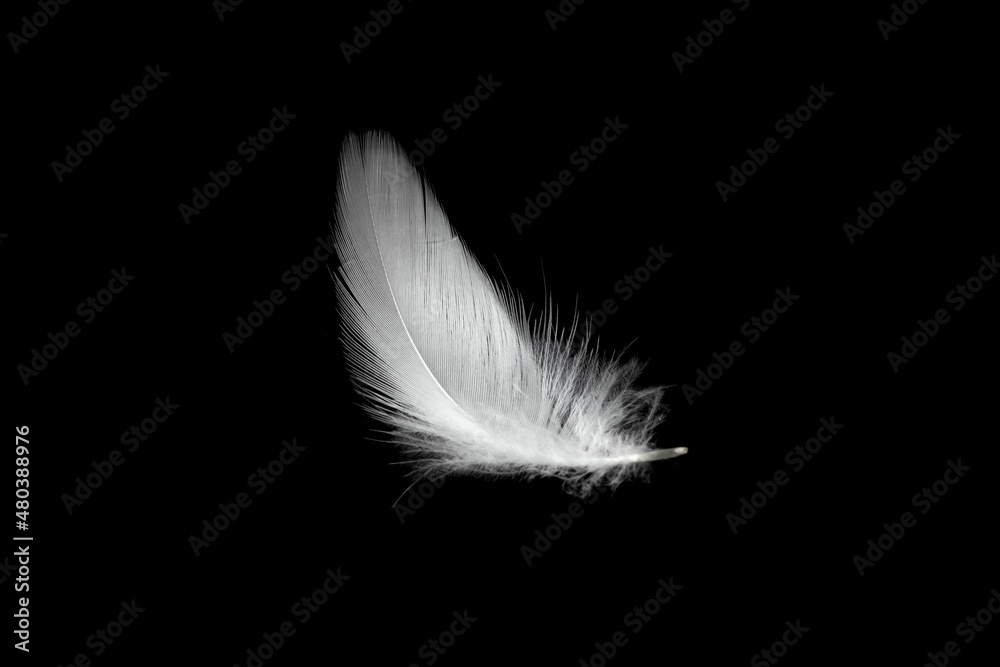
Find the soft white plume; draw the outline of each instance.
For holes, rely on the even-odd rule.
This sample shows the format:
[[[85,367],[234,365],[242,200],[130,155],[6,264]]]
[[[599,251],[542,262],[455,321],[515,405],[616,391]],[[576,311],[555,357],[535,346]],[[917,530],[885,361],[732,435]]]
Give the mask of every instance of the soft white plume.
[[[550,475],[563,479],[569,492],[586,495],[595,484],[614,485],[649,468],[646,462],[685,454],[686,448],[652,449],[654,428],[663,420],[662,388],[636,389],[632,385],[640,369],[638,363],[599,359],[596,352],[573,347],[575,320],[569,330],[559,330],[550,308],[532,328],[520,299],[513,292],[491,280],[457,235],[434,196],[396,142],[386,134],[369,133],[362,138],[347,136],[341,155],[335,239],[341,263],[337,288],[342,316],[342,334],[349,371],[371,414],[392,428],[393,440],[413,456],[417,474],[432,475],[454,472],[493,475]]]

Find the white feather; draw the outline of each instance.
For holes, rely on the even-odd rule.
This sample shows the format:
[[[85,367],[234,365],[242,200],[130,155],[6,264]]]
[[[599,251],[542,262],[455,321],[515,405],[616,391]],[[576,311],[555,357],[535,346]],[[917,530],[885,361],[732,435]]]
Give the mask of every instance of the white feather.
[[[570,493],[587,494],[595,484],[616,485],[628,477],[645,472],[648,461],[683,455],[687,448],[652,450],[653,431],[666,413],[660,402],[663,388],[636,389],[631,386],[640,369],[638,363],[601,360],[594,351],[576,350],[572,344],[576,318],[569,330],[559,330],[550,309],[532,329],[521,301],[512,291],[493,282],[454,231],[432,192],[391,137],[371,132],[362,139],[348,135],[341,156],[335,239],[341,262],[337,287],[342,316],[342,335],[349,372],[371,415],[392,427],[393,439],[415,458],[415,472],[424,476],[451,473],[547,475],[563,478]]]

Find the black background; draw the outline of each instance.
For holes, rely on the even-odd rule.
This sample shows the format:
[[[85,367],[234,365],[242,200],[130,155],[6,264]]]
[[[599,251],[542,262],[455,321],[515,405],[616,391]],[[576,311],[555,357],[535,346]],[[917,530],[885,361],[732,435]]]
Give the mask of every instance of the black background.
[[[928,2],[886,41],[876,23],[893,12],[889,2],[846,8],[826,3],[683,3],[679,8],[590,0],[552,29],[545,13],[558,5],[409,3],[348,63],[340,47],[385,4],[245,2],[220,18],[212,3],[69,3],[8,59],[9,213],[1,230],[11,394],[4,426],[30,425],[31,653],[12,663],[69,664],[82,652],[96,664],[247,664],[247,652],[289,620],[297,630],[265,664],[432,664],[423,645],[447,630],[455,611],[478,619],[434,664],[603,665],[595,647],[621,630],[628,639],[608,665],[745,664],[781,638],[787,620],[810,628],[780,664],[922,664],[950,640],[962,647],[955,664],[982,665],[998,652],[997,621],[966,645],[955,625],[983,608],[1000,579],[996,564],[995,470],[985,453],[995,444],[997,283],[990,282],[958,312],[945,296],[997,251],[987,102],[992,84],[978,64],[987,45],[976,10]],[[491,272],[505,277],[538,310],[546,287],[562,312],[592,311],[611,297],[619,308],[599,330],[601,345],[649,361],[643,382],[671,386],[658,446],[688,446],[689,455],[653,466],[650,484],[631,483],[592,504],[529,565],[523,554],[573,501],[556,482],[450,478],[410,513],[407,472],[358,407],[344,368],[334,287],[324,266],[293,292],[281,277],[330,233],[340,143],[347,131],[386,130],[411,151],[440,126],[448,136],[422,164],[454,226]],[[842,228],[936,138],[938,128],[951,128],[961,138],[853,244]],[[815,435],[823,417],[844,428],[734,535],[726,517],[786,464],[785,454]],[[170,75],[71,172],[58,179],[52,166],[157,64]],[[628,126],[521,234],[510,220],[600,132],[609,117]],[[800,297],[702,396],[689,401],[682,391],[772,303],[779,288]],[[26,385],[19,370],[66,324],[123,267],[136,278]],[[167,396],[180,407],[70,514],[66,496]],[[244,170],[187,225],[177,208],[232,158]],[[906,511],[916,512],[917,524],[860,577],[853,559]],[[724,203],[715,185],[770,136],[781,148]],[[232,354],[222,336],[279,287],[288,299]],[[886,358],[940,307],[952,318],[898,373]],[[736,19],[680,73],[671,55],[727,7]],[[240,493],[250,491],[252,504],[196,556],[188,540]],[[87,640],[133,598],[146,611],[98,656]],[[910,501],[958,459],[972,468],[924,515]],[[306,450],[258,496],[247,481],[293,438]],[[251,164],[236,149],[269,122],[275,107],[296,116]],[[323,583],[328,568],[350,577],[304,625],[291,608]],[[456,129],[441,117],[489,75],[501,85]],[[636,634],[624,616],[654,596],[661,578],[683,586]],[[821,85],[833,94],[790,139],[774,129]],[[673,254],[628,300],[614,285],[645,263],[651,246]],[[6,8],[5,31],[17,31],[38,5],[20,1]],[[3,572],[3,592],[14,609],[13,575]]]

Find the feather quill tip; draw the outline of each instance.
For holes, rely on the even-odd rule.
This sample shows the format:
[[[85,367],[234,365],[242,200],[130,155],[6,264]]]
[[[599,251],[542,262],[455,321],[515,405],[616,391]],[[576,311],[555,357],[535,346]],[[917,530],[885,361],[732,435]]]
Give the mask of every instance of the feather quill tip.
[[[647,462],[674,458],[685,454],[689,451],[687,447],[676,447],[678,448],[662,449],[656,450],[636,455],[630,459],[633,462]]]

